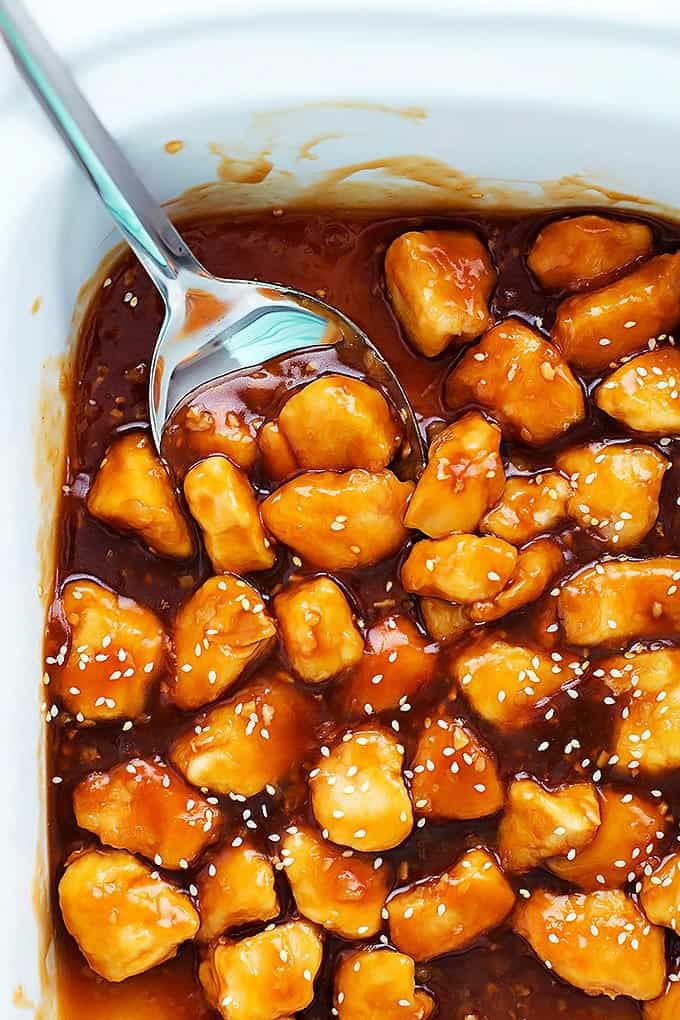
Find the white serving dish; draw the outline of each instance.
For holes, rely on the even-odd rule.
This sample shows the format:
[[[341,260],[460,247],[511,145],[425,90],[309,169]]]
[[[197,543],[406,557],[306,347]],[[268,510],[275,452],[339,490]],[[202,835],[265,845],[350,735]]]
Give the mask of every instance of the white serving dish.
[[[677,29],[533,16],[439,13],[235,16],[233,12],[140,33],[118,27],[74,60],[83,86],[160,199],[169,198],[200,182],[215,180],[218,163],[209,143],[245,160],[268,148],[276,169],[263,184],[234,186],[231,197],[242,205],[288,201],[334,168],[409,153],[455,166],[471,178],[495,178],[494,189],[434,170],[434,188],[393,179],[388,190],[379,169],[358,176],[363,188],[379,186],[382,199],[408,194],[421,205],[458,204],[473,191],[518,202],[606,201],[606,196],[568,184],[559,189],[526,185],[577,174],[606,187],[652,198],[661,206],[680,207],[680,38]],[[0,1017],[18,1016],[11,997],[19,984],[32,1001],[39,1001],[39,926],[32,907],[36,862],[44,852],[42,777],[39,765],[42,602],[38,592],[49,544],[45,527],[52,514],[59,464],[64,403],[54,384],[68,341],[71,312],[80,286],[116,239],[103,212],[0,53],[0,271],[4,285],[0,309],[3,463],[0,608],[4,670],[0,739],[4,818],[0,833],[2,939],[6,941],[0,960]],[[333,134],[313,150],[318,159],[300,158],[300,147],[312,138]],[[405,115],[378,107],[423,107],[427,117]],[[334,194],[350,203],[360,197],[354,182]],[[168,156],[163,143],[177,137],[186,143],[180,154]],[[47,990],[44,1017],[52,1016],[54,997]],[[31,316],[32,302],[40,294],[41,310]],[[310,105],[342,99],[349,105]]]

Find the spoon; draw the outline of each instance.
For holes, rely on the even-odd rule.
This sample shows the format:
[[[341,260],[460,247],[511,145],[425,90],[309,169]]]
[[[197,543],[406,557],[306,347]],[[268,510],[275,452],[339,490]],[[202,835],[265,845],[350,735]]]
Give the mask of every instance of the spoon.
[[[15,0],[0,0],[0,30],[19,70],[78,163],[84,170],[127,242],[161,294],[166,312],[151,361],[149,376],[149,407],[151,430],[159,453],[164,426],[174,410],[190,392],[233,371],[241,372],[300,349],[334,345],[339,360],[362,372],[388,395],[400,418],[405,437],[395,471],[401,478],[416,479],[424,465],[424,452],[414,413],[402,387],[385,359],[357,325],[320,299],[285,286],[245,280],[226,280],[213,277],[196,259],[87,102],[71,74],[21,4]]]

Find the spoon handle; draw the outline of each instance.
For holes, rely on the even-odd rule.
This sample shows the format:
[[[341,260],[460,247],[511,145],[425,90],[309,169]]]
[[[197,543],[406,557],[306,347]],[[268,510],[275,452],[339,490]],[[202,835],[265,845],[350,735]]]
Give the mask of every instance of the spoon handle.
[[[16,0],[0,0],[0,31],[20,72],[93,185],[132,249],[151,277],[167,304],[169,291],[182,269],[198,272],[205,272],[185,244],[180,235],[141,181],[120,148],[106,130],[78,87],[68,68],[54,51],[22,4]]]

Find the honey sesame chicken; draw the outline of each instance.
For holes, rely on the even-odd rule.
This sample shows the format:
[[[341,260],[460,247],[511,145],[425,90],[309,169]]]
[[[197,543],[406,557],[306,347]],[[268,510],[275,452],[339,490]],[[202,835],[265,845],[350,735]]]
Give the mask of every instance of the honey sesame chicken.
[[[450,717],[443,709],[439,709],[424,721],[410,766],[412,774],[411,791],[416,814],[439,820],[475,819],[494,814],[502,809],[505,798],[504,784],[501,780],[495,756],[464,720]]]
[[[199,926],[199,917],[188,896],[126,851],[90,849],[68,861],[58,887],[59,903],[66,928],[74,938],[92,970],[110,982],[118,982],[145,971],[175,956],[179,945],[195,936]]]
[[[326,570],[349,570],[374,564],[395,553],[406,540],[407,532],[402,523],[406,504],[413,489],[413,482],[401,482],[389,470],[373,473],[358,469],[339,474],[321,471],[302,474],[283,485],[260,505],[265,525],[277,539],[291,548],[311,564]]]
[[[346,851],[322,839],[318,833],[309,826],[293,826],[283,837],[281,844],[281,856],[297,908],[303,916],[345,939],[363,939],[375,935],[382,926],[381,913],[391,885],[390,867],[385,861],[359,853]]]
[[[493,856],[484,849],[473,849],[468,851],[447,871],[396,894],[387,904],[390,937],[395,946],[418,962],[429,960],[445,953],[462,950],[474,942],[480,935],[501,925],[513,909],[516,896]]]
[[[483,515],[498,499],[503,491],[505,477],[500,452],[501,431],[477,412],[470,412],[441,432],[430,446],[427,465],[409,502],[404,520],[407,527],[422,531],[431,538],[442,538],[454,532],[470,532],[476,529]]]
[[[656,868],[648,867],[642,880],[642,887],[640,893],[640,903],[647,917],[654,924],[665,926],[677,933],[680,929],[680,853],[671,853]]]
[[[558,348],[519,320],[510,318],[492,327],[475,346],[470,348],[455,365],[445,384],[445,402],[454,410],[473,402],[478,403],[498,421],[505,435],[533,446],[551,442],[585,418],[585,403],[582,389]]]
[[[174,623],[173,636],[176,663],[172,695],[174,701],[181,709],[194,709],[216,699],[235,683],[246,668],[267,654],[276,642],[277,631],[275,623],[265,608],[260,592],[241,578],[228,574],[208,578],[179,609]]]
[[[680,983],[676,977],[674,982],[669,981],[664,992],[659,998],[644,1003],[642,1012],[643,1020],[675,1020],[680,1014]]]
[[[357,627],[352,610],[344,593],[338,584],[330,578],[321,576],[287,586],[274,598],[274,609],[279,626],[284,647],[292,670],[306,682],[313,684],[325,681],[357,663],[361,658],[364,646],[363,638]]]
[[[523,779],[512,782],[509,788],[506,807],[498,831],[500,860],[505,869],[514,872],[527,872],[552,856],[581,849],[594,839],[601,822],[600,804],[596,789],[591,783],[576,783],[551,792],[533,780]]]
[[[398,319],[411,342],[418,351],[430,358],[442,353],[451,343],[461,344],[478,336],[491,324],[488,302],[497,278],[488,250],[473,232],[463,230],[447,231],[426,230],[405,232],[391,243],[385,257],[385,277],[388,292]]]
[[[519,551],[514,570],[505,588],[491,599],[476,601],[469,609],[470,618],[474,623],[494,621],[533,602],[541,596],[564,566],[564,554],[558,542],[547,537],[537,539]]]
[[[588,214],[552,220],[540,231],[532,245],[527,258],[528,265],[542,286],[549,290],[575,290],[600,279],[651,253],[653,240],[650,226],[636,222]]]
[[[87,507],[91,515],[117,530],[136,533],[152,551],[164,556],[182,559],[190,557],[194,552],[194,541],[191,529],[184,515],[167,471],[155,452],[152,439],[146,433],[132,431],[115,440],[106,452],[87,497]]]
[[[596,389],[594,397],[596,405],[607,414],[631,430],[662,437],[680,432],[680,351],[671,346],[665,346],[637,356],[627,361],[608,376]]]
[[[600,891],[588,894],[578,893],[559,894],[546,889],[537,889],[517,909],[514,916],[514,930],[525,938],[539,958],[560,977],[591,995],[604,995],[610,998],[627,995],[643,1001],[653,999],[663,991],[666,979],[663,930],[649,923],[633,900],[618,890]]]
[[[199,968],[199,977],[209,1001],[225,1020],[287,1020],[310,1004],[314,995],[314,981],[321,965],[323,944],[321,935],[315,927],[304,921],[296,920],[270,928],[239,941],[224,941],[210,946]]]
[[[500,539],[466,534],[435,540],[424,539],[413,546],[402,567],[401,578],[405,589],[416,594],[441,598],[456,603],[466,604],[494,598],[505,586],[512,576],[518,557],[516,548]]]
[[[572,489],[567,479],[557,471],[546,471],[533,476],[515,476],[507,480],[500,500],[481,520],[480,531],[485,534],[492,534],[519,547],[539,535],[555,529],[567,519],[567,502],[572,494]]]
[[[65,660],[56,673],[54,683],[56,692],[62,703],[79,720],[105,721],[123,718],[137,720],[145,711],[151,689],[161,670],[166,646],[166,639],[161,623],[152,611],[127,598],[116,594],[95,581],[82,579],[68,582],[64,587],[61,596],[61,611],[69,631],[68,648]]]
[[[164,442],[171,444],[171,451],[181,451],[182,456],[191,461],[196,461],[214,454],[224,454],[238,467],[248,473],[255,465],[258,453],[255,427],[251,424],[247,424],[242,415],[233,410],[223,407],[204,406],[198,401],[181,410],[177,420],[167,430]]]
[[[184,492],[191,513],[201,528],[205,545],[215,572],[243,573],[270,569],[276,558],[272,543],[265,533],[259,514],[254,492],[245,474],[225,456],[213,455],[195,464],[187,473],[184,480]]]
[[[209,942],[223,934],[229,929],[259,921],[266,922],[277,916],[280,910],[272,863],[266,855],[254,847],[249,839],[236,835],[229,838],[207,861],[196,876],[197,903],[201,919],[201,924],[197,937],[200,941]]]
[[[582,849],[571,848],[565,856],[551,858],[548,862],[549,869],[561,878],[587,891],[622,888],[642,872],[646,862],[664,840],[668,826],[666,805],[625,788],[605,786],[599,790],[601,823],[593,839]]]
[[[653,527],[659,513],[659,496],[665,472],[670,466],[670,462],[652,447],[627,443],[596,443],[565,450],[557,457],[556,466],[569,477],[573,491],[567,503],[567,512],[580,526],[594,530],[611,548],[623,551],[639,544]]]
[[[260,444],[267,472],[275,479],[285,478],[290,472],[290,463],[296,469],[321,469],[341,471],[359,467],[374,473],[386,468],[393,458],[401,442],[401,431],[387,401],[377,388],[350,376],[331,374],[319,378],[297,391],[287,400],[278,416],[276,439],[263,439],[273,423],[266,424],[261,433]]]
[[[423,597],[418,600],[424,624],[429,634],[436,640],[443,643],[447,643],[455,641],[474,626],[470,618],[469,606],[455,605],[443,599]]]
[[[79,826],[92,832],[105,844],[145,856],[159,866],[168,869],[187,869],[219,836],[222,825],[222,812],[158,758],[131,758],[107,771],[91,773],[77,785],[73,797],[74,813]]]
[[[680,253],[656,255],[617,281],[604,287],[567,298],[558,307],[552,334],[553,340],[569,364],[589,374],[599,373],[629,354],[645,349],[649,341],[661,334],[669,334],[680,321]]]
[[[227,795],[232,793],[247,797],[255,795],[269,785],[275,786],[286,778],[294,767],[309,753],[314,743],[315,705],[283,674],[254,678],[229,700],[211,709],[197,719],[173,744],[171,754],[173,762],[191,784]]]
[[[357,850],[370,851],[388,850],[402,842],[409,834],[413,826],[412,806],[402,773],[404,750],[395,736],[386,731],[364,727],[346,733],[327,757],[323,757],[309,776],[312,810],[325,835],[334,842]]]
[[[340,1020],[374,1020],[379,1017],[383,1020],[425,1020],[432,1013],[434,1002],[428,993],[415,988],[415,963],[410,957],[386,948],[372,948],[343,955],[335,974],[335,1009]]]

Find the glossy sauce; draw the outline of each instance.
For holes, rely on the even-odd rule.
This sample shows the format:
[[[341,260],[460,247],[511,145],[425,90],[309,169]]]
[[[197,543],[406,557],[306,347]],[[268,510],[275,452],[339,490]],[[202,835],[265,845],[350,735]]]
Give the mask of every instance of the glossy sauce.
[[[184,225],[183,235],[200,260],[216,275],[280,282],[319,295],[356,321],[389,359],[413,403],[425,437],[454,416],[442,404],[443,382],[460,353],[449,352],[428,361],[406,344],[385,295],[382,266],[386,246],[405,230],[462,226],[475,230],[488,243],[499,275],[490,310],[495,321],[513,313],[548,335],[560,295],[545,295],[532,280],[524,256],[539,228],[556,213],[360,218],[348,214],[262,213]],[[177,607],[212,572],[202,547],[192,563],[178,563],[155,556],[135,539],[112,531],[87,514],[84,497],[114,433],[148,421],[146,394],[148,365],[162,318],[161,303],[144,271],[130,259],[121,263],[95,301],[82,331],[76,359],[65,490],[59,524],[56,592],[70,576],[88,575],[154,609],[170,629]],[[629,1000],[593,999],[552,977],[521,940],[505,928],[466,952],[418,967],[417,979],[434,993],[442,1020],[631,1020],[641,1017],[638,1005]],[[48,726],[50,772],[63,780],[50,786],[51,867],[54,891],[69,852],[94,840],[74,824],[72,788],[86,774],[137,754],[163,753],[188,716],[171,705],[162,684],[151,705],[149,723],[124,732],[119,724],[79,727],[65,714],[58,714]],[[120,985],[111,985],[91,973],[55,911],[62,1019],[214,1020],[195,976],[195,950],[185,945],[177,959]],[[522,771],[553,783],[593,773],[579,764],[587,756],[593,763],[608,743],[612,716],[594,679],[583,685],[589,708],[558,695],[555,718],[506,737],[475,719],[475,728],[496,752],[505,778]],[[202,406],[213,412],[235,410],[254,424],[275,416],[287,393],[320,372],[338,367],[330,351],[305,355],[260,368],[251,378],[230,379],[201,395]],[[405,844],[384,856],[394,861],[398,887],[450,866],[464,848],[481,844],[494,847],[497,818],[416,828]],[[396,581],[387,597],[385,581],[396,578],[402,554],[377,566],[340,577],[367,628],[387,613],[404,609],[417,617],[414,601]],[[285,795],[285,815],[281,798],[255,797],[245,805],[224,800],[229,829],[238,826],[242,810],[249,809],[259,825],[250,835],[263,846],[285,819],[307,813],[306,784],[293,780]],[[634,555],[679,551],[680,446],[674,441],[661,448],[674,464],[664,481],[659,524]],[[581,441],[626,434],[593,409],[588,420],[550,447],[537,451],[505,442],[503,451],[508,473],[551,464],[558,449]],[[334,956],[347,945],[329,935],[315,1003],[299,1016],[319,1020],[330,1017]],[[447,688],[441,673],[422,702],[407,716],[386,713],[385,720],[399,719],[408,760],[419,723]],[[567,572],[603,553],[600,541],[576,529],[572,534]],[[273,571],[254,576],[255,585],[269,594],[298,570],[285,550]],[[194,459],[171,428],[163,451],[180,477]],[[680,228],[651,218],[657,253],[680,247]],[[334,712],[333,681],[323,699],[322,743],[345,722]],[[66,638],[63,623],[54,613],[48,622],[45,654],[52,657]],[[663,791],[675,816],[680,812],[680,780],[664,776]],[[515,885],[562,884],[543,871],[514,880]],[[506,620],[520,637],[534,608]],[[680,940],[667,935],[670,964],[678,967]],[[285,914],[292,906],[281,873],[276,877]],[[256,471],[252,480],[262,495],[272,487]],[[577,737],[579,752],[564,755],[564,742]],[[455,713],[473,717],[460,699]],[[545,738],[551,742],[547,753],[536,750]],[[193,872],[180,876],[187,888]]]

